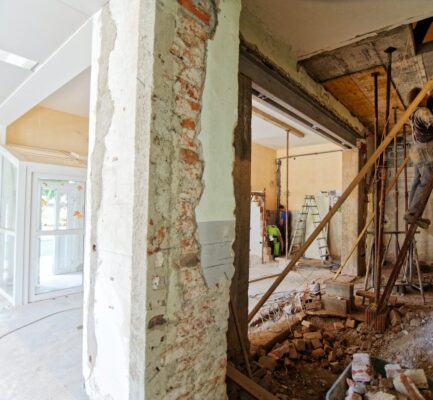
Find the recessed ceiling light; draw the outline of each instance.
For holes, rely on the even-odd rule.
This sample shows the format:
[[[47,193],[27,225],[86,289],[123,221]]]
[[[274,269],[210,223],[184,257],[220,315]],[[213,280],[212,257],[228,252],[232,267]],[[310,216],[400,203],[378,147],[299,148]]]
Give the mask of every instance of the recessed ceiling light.
[[[0,49],[0,61],[2,61],[11,65],[31,71],[38,63],[37,62],[18,55],[12,53],[4,50]]]

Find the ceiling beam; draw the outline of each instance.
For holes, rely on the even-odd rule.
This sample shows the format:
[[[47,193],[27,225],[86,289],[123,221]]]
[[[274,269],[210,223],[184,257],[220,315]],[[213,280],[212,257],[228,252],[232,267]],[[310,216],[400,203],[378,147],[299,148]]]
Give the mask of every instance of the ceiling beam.
[[[253,106],[252,108],[253,114],[266,121],[300,138],[306,137],[305,136],[305,134],[282,121],[275,117],[258,108]]]
[[[433,17],[432,17],[419,21],[418,21],[413,29],[413,33],[415,44],[419,44],[423,43],[425,37],[433,21]]]
[[[270,64],[264,61],[258,56],[245,47],[241,47],[239,63],[239,72],[251,78],[253,82],[253,89],[266,97],[266,101],[271,100],[283,107],[286,113],[297,120],[303,125],[314,130],[318,135],[326,138],[337,144],[350,148],[356,147],[357,143],[357,139],[361,137],[355,130],[330,111],[320,104],[296,84],[285,76],[281,74]]]
[[[17,119],[67,83],[86,69],[90,67],[91,63],[92,27],[92,17],[87,22],[80,27],[75,33],[44,62],[13,92],[0,104],[0,125],[8,126]]]

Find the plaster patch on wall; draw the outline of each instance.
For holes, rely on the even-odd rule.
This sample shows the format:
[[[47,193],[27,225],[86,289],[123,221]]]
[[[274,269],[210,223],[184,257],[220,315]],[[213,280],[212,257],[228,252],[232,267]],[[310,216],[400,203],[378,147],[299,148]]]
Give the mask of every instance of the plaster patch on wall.
[[[235,202],[232,175],[234,157],[233,136],[237,121],[238,54],[239,34],[239,24],[232,22],[240,17],[240,1],[221,1],[218,27],[213,40],[209,41],[207,47],[206,77],[202,101],[201,126],[200,138],[202,158],[204,162],[203,178],[204,188],[203,193],[196,211],[196,216],[198,227],[198,237],[201,248],[201,259],[203,272],[207,285],[213,285],[220,280],[231,279],[234,271],[233,264],[233,252],[231,248],[234,237],[234,216]],[[220,60],[224,60],[223,67]],[[214,228],[215,232],[211,233]]]
[[[234,268],[233,263],[234,259],[232,247],[233,238],[235,233],[235,221],[209,221],[198,223],[198,234],[200,238],[201,250],[201,263],[205,279],[208,286],[213,286],[223,277],[229,280],[234,276]]]

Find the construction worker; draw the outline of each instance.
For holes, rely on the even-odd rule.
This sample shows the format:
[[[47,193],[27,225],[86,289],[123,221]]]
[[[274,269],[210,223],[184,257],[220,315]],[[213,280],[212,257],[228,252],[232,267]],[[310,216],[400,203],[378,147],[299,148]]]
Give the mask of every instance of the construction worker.
[[[288,244],[290,247],[291,229],[291,225],[292,215],[290,211],[286,212],[285,208],[284,206],[280,204],[279,207],[279,212],[278,227],[280,231],[282,238],[283,242],[287,241],[286,240],[286,219],[288,215]],[[284,253],[284,248],[281,248],[282,252]]]
[[[284,248],[284,243],[279,228],[275,225],[268,225],[266,229],[269,247],[271,247],[272,251],[273,258],[274,258],[280,255],[280,251]]]
[[[429,97],[425,96],[410,117],[412,127],[413,139],[413,143],[411,151],[411,158],[414,164],[414,179],[412,183],[409,200],[409,207],[404,219],[411,224],[416,223],[422,228],[427,229],[431,221],[422,217],[416,220],[416,214],[419,208],[424,189],[429,179],[433,172],[433,113],[427,106]],[[417,96],[421,90],[420,88],[416,87],[409,92],[407,99],[410,105]]]

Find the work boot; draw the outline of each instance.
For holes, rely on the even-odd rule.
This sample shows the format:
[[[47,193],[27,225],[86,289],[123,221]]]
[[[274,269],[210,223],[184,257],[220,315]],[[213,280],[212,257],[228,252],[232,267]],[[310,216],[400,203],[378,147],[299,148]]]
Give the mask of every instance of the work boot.
[[[429,219],[424,218],[420,218],[417,220],[416,221],[415,215],[408,212],[408,213],[405,214],[404,219],[405,219],[407,223],[412,224],[416,223],[421,229],[428,229],[431,222]]]

